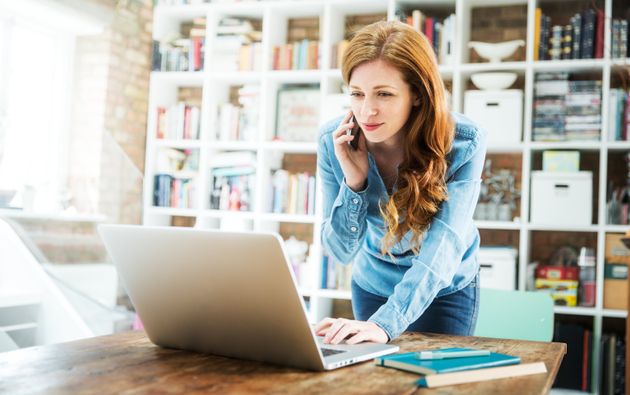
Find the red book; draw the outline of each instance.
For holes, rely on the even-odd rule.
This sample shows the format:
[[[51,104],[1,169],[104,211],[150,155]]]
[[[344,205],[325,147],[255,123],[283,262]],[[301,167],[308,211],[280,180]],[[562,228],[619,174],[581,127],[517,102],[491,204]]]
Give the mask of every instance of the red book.
[[[583,391],[588,391],[589,378],[590,370],[588,369],[589,365],[590,353],[590,344],[589,340],[590,334],[590,330],[585,329],[583,336],[583,343],[582,366],[581,389]]]
[[[192,137],[190,131],[191,127],[190,122],[191,124],[191,109],[190,105],[185,107],[184,116],[184,129],[183,138],[185,139],[189,139]]]
[[[159,139],[163,139],[165,136],[164,126],[165,122],[164,118],[166,114],[166,109],[163,107],[158,107],[157,110],[156,132],[156,137]]]
[[[595,47],[595,58],[603,58],[604,44],[604,13],[601,9],[597,9],[596,24],[595,30],[596,28]]]
[[[277,70],[279,65],[278,63],[279,61],[280,49],[278,46],[274,46],[273,49],[273,55],[272,68],[273,70]]]
[[[425,34],[432,46],[433,44],[433,33],[434,35],[433,29],[433,25],[434,25],[433,21],[433,17],[427,17],[425,20]]]
[[[201,50],[202,44],[202,38],[193,38],[193,46],[194,54],[193,58],[194,62],[194,70],[197,71],[201,70],[202,58]]]

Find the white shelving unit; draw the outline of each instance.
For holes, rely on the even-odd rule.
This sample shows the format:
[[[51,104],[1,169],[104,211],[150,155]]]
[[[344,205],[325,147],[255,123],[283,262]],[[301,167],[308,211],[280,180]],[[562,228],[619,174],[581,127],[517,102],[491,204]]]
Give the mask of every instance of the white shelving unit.
[[[431,15],[432,10],[455,12],[457,22],[456,53],[454,65],[440,65],[441,76],[451,84],[452,110],[463,113],[463,95],[471,74],[476,72],[505,70],[517,72],[524,80],[523,138],[520,144],[489,149],[489,153],[509,153],[522,156],[520,220],[515,222],[477,221],[480,229],[519,231],[518,289],[525,289],[527,264],[530,260],[532,231],[591,232],[597,237],[597,290],[595,307],[556,307],[556,314],[582,316],[593,321],[593,389],[599,386],[599,340],[602,334],[604,318],[625,318],[628,312],[603,309],[605,234],[611,232],[623,232],[629,227],[604,224],[608,154],[612,151],[630,150],[630,142],[608,142],[606,137],[608,97],[613,66],[629,64],[630,60],[611,60],[607,51],[603,59],[550,61],[534,61],[534,24],[535,8],[558,1],[509,0],[304,0],[300,1],[273,1],[181,6],[156,6],[154,13],[154,38],[183,23],[197,17],[207,17],[205,72],[152,72],[150,86],[144,204],[144,223],[168,225],[172,216],[187,216],[196,218],[197,227],[218,228],[222,219],[238,219],[254,230],[277,230],[280,222],[310,224],[313,229],[312,252],[319,276],[321,249],[320,239],[321,195],[317,187],[316,212],[314,216],[267,213],[263,210],[267,197],[263,192],[269,177],[264,176],[273,156],[279,153],[308,153],[316,155],[317,143],[281,143],[272,141],[275,122],[277,88],[281,83],[319,83],[322,105],[327,94],[340,92],[341,71],[330,67],[332,45],[343,38],[345,16],[381,13],[394,20],[396,8],[420,9]],[[529,222],[530,180],[533,157],[536,153],[548,149],[573,149],[599,154],[599,184],[593,187],[599,201],[594,225],[578,228],[541,226]],[[598,142],[532,142],[532,128],[535,74],[549,71],[593,72],[602,74],[602,136]],[[497,63],[470,63],[467,43],[470,39],[471,11],[474,7],[527,5],[526,61]],[[213,152],[227,150],[249,150],[257,153],[256,191],[252,212],[228,212],[208,209],[208,159]],[[196,207],[192,209],[172,209],[152,206],[155,151],[161,147],[191,148],[200,150],[199,172],[197,176]],[[213,72],[211,68],[216,26],[222,16],[252,17],[263,20],[263,68],[259,71],[233,72]],[[261,109],[256,141],[248,142],[229,142],[213,140],[217,102],[225,97],[228,86],[257,83],[261,88]],[[286,43],[287,20],[296,17],[318,17],[322,55],[319,70],[282,71],[271,70],[272,46]],[[165,141],[155,139],[155,107],[161,105],[172,104],[177,101],[177,87],[202,87],[203,95],[200,141]],[[350,299],[349,291],[314,289],[301,289],[302,296],[310,299],[310,319],[315,321],[330,313],[332,299]],[[606,48],[610,47],[610,22],[614,0],[603,0],[606,16],[605,33]]]

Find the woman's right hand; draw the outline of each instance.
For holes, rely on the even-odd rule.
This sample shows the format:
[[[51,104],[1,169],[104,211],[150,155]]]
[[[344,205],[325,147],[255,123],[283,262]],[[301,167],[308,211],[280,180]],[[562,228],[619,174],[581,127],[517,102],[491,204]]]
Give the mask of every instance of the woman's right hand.
[[[335,154],[339,162],[345,177],[346,183],[353,191],[357,192],[363,189],[367,178],[369,167],[366,140],[362,132],[357,136],[347,135],[347,131],[354,126],[354,122],[350,122],[353,112],[349,112],[344,118],[338,128],[332,134]],[[348,142],[358,137],[359,139],[357,149],[353,149]]]

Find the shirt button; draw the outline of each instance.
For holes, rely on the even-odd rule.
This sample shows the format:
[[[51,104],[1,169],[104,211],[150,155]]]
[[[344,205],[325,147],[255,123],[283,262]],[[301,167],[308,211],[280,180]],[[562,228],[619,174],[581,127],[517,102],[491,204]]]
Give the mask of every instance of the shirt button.
[[[355,226],[353,226],[349,229],[353,232],[356,232],[357,231],[357,227]]]
[[[357,198],[353,198],[352,201],[354,204],[358,204],[359,200]]]

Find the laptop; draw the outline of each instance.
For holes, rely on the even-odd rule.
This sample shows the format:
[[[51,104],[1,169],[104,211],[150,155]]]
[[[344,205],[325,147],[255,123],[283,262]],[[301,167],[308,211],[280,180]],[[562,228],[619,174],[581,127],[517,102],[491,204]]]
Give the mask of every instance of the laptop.
[[[371,359],[398,351],[399,347],[388,344],[369,343],[332,345],[323,343],[321,336],[316,336],[308,321],[304,301],[300,295],[280,235],[270,232],[240,232],[168,227],[154,227],[134,225],[100,225],[98,229],[108,252],[117,268],[123,284],[142,321],[149,339],[158,346],[264,362],[310,370],[329,370]]]

